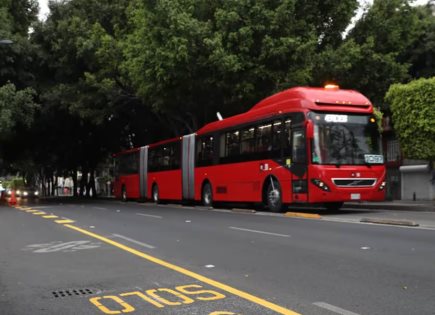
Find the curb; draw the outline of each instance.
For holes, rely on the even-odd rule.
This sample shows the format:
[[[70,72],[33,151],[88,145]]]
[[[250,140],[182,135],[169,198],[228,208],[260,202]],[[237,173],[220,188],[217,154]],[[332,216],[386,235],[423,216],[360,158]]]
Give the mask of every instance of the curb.
[[[408,211],[413,211],[415,212],[419,211],[430,212],[435,212],[435,206],[428,204],[401,204],[387,203],[383,204],[377,203],[373,204],[369,203],[345,203],[342,208],[355,209],[362,209],[385,210]]]
[[[402,220],[379,219],[375,218],[363,218],[359,221],[363,223],[382,224],[391,225],[402,226],[417,227],[420,225],[412,221]]]
[[[248,209],[236,208],[232,208],[231,211],[237,213],[254,213],[258,212],[256,210]]]

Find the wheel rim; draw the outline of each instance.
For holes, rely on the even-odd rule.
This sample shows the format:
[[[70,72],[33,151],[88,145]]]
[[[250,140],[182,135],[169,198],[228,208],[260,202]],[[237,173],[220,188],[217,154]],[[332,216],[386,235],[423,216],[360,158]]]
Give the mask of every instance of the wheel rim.
[[[159,199],[158,192],[158,191],[157,187],[154,187],[153,192],[153,198],[154,202],[155,202],[157,203]]]
[[[208,183],[204,188],[203,198],[204,204],[208,206],[211,205],[212,201],[212,197],[210,185]]]
[[[268,194],[268,202],[271,207],[277,207],[280,203],[281,198],[280,191],[277,189],[271,189]]]

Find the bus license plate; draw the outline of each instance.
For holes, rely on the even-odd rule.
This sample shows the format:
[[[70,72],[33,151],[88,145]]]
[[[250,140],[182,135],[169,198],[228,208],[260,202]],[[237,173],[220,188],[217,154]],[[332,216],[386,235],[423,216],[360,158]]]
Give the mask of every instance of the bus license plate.
[[[360,200],[361,198],[360,194],[358,193],[353,193],[355,194],[351,194],[351,200]]]

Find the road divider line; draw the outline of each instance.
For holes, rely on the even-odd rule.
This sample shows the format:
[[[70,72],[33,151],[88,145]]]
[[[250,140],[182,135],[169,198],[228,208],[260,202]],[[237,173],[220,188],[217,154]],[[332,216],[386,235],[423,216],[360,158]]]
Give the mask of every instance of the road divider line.
[[[122,235],[116,234],[111,234],[114,236],[118,238],[120,238],[139,245],[150,249],[154,249],[155,247],[146,243],[141,242],[127,237]]]
[[[234,227],[230,226],[229,228],[235,230],[237,230],[242,231],[255,233],[269,235],[274,236],[285,237],[287,238],[292,236],[289,235],[281,234],[269,232],[256,230],[248,229],[244,228]]]
[[[255,296],[222,283],[211,279],[183,268],[147,254],[134,249],[105,237],[83,229],[73,225],[65,224],[64,226],[78,232],[94,238],[123,250],[137,256],[159,265],[167,268],[192,278],[215,287],[239,297],[251,302],[262,306],[283,315],[298,315],[300,314],[290,310],[261,298]]]
[[[160,219],[164,218],[161,216],[153,215],[138,213],[135,214],[137,215],[147,217],[155,218]]]
[[[32,209],[28,210],[23,210],[29,213],[40,212],[40,210],[37,210]]]
[[[31,214],[36,215],[44,215],[48,213],[41,211],[37,211],[39,212],[34,212]]]
[[[321,219],[322,217],[318,214],[305,213],[297,212],[286,212],[284,215],[284,216],[289,217],[298,217],[302,218],[317,219]]]
[[[64,219],[60,220],[55,220],[56,223],[61,224],[67,224],[74,223],[75,221],[68,219]]]
[[[42,218],[51,219],[58,218],[58,216],[54,215],[46,215],[41,217],[44,217]]]
[[[359,315],[359,314],[349,311],[333,305],[323,302],[316,302],[312,304],[315,305],[321,308],[326,309],[335,313],[343,315]]]

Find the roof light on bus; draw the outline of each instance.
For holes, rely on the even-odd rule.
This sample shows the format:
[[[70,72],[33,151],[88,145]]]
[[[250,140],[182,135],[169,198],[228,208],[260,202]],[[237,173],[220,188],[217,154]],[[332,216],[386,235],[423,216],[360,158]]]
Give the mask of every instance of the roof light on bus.
[[[324,89],[329,90],[338,90],[339,88],[339,86],[335,84],[326,84],[324,87]]]

